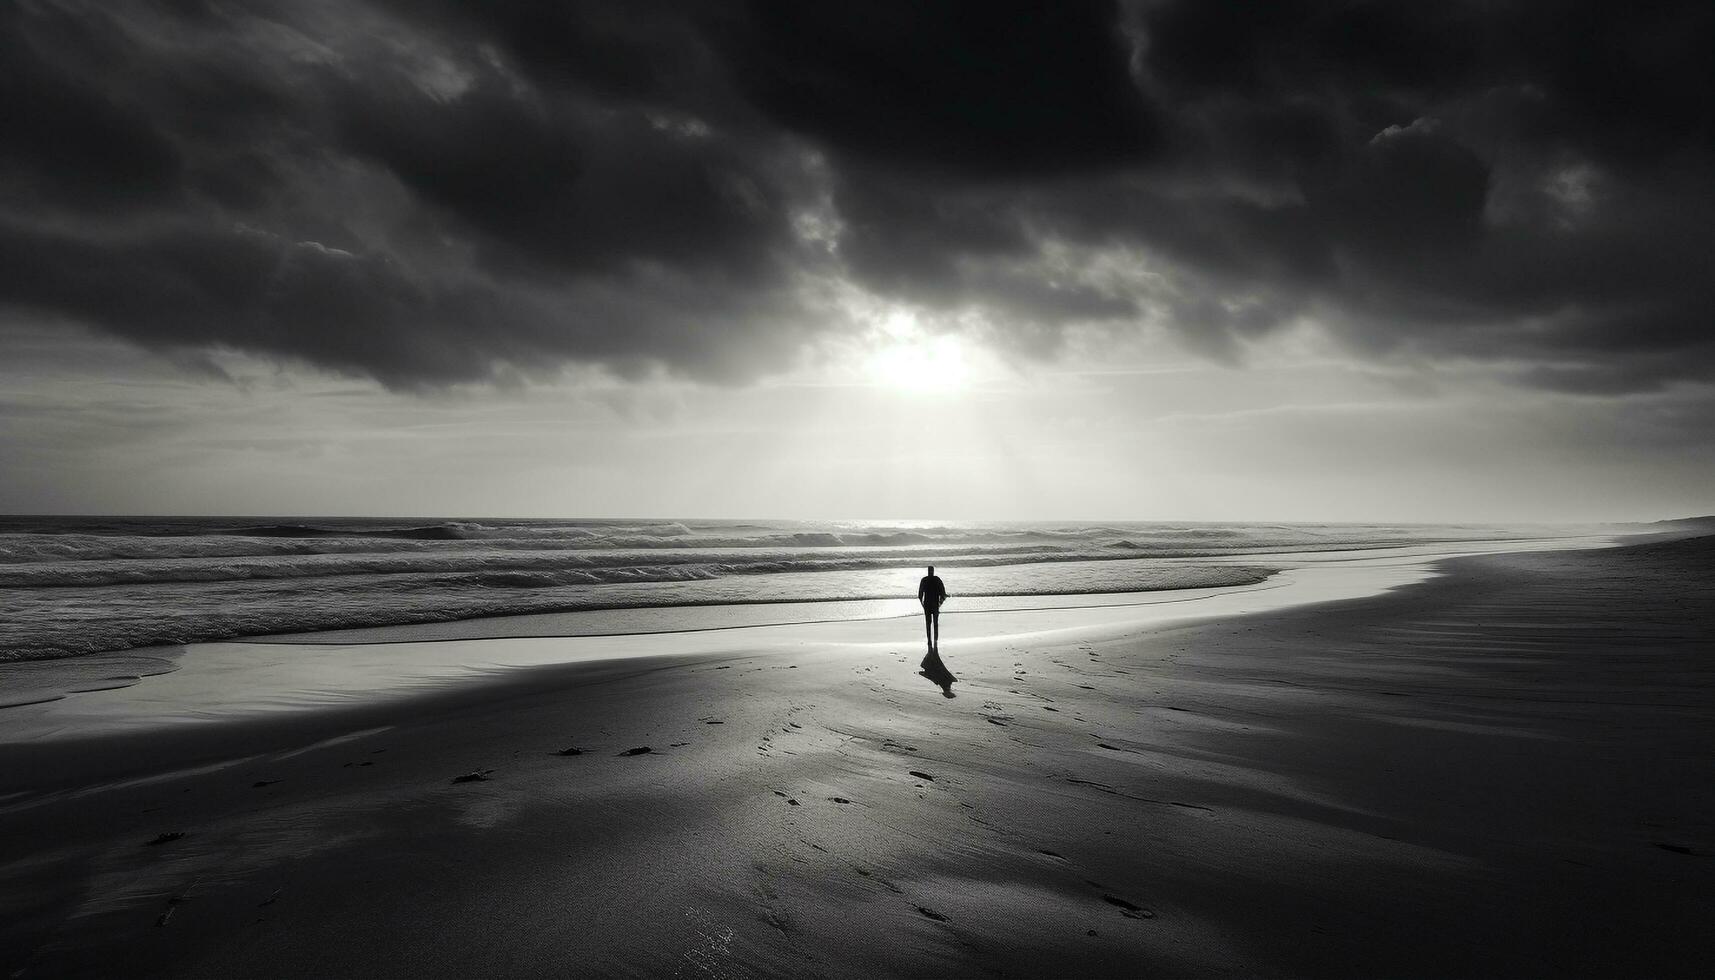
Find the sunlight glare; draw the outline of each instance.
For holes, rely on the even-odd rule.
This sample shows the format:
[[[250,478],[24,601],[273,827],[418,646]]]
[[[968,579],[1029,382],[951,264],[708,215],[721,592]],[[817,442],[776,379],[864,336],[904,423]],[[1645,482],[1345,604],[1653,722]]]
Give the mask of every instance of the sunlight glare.
[[[866,365],[869,375],[877,383],[905,391],[924,392],[951,392],[963,389],[970,381],[971,369],[965,345],[958,337],[949,335],[931,336],[892,336],[885,345],[870,356]]]

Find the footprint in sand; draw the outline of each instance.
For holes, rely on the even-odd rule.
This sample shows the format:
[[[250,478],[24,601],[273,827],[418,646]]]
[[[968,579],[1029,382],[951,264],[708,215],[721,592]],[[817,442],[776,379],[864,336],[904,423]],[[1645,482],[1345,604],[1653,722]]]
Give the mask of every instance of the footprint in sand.
[[[876,875],[870,870],[860,867],[854,867],[855,872],[862,877],[873,880],[895,894],[903,894],[902,890],[898,885],[887,879]]]
[[[495,770],[491,769],[478,770],[455,777],[451,780],[454,783],[467,783],[481,781],[488,781]]]
[[[159,915],[155,923],[158,928],[167,926],[178,906],[189,900],[190,896],[183,894],[171,896],[167,900],[167,909]]]
[[[926,917],[938,922],[945,922],[949,921],[946,916],[934,910],[918,905],[913,907],[921,914]]]
[[[164,832],[159,834],[152,840],[145,842],[144,846],[156,846],[180,840],[186,836],[185,832],[173,831],[175,832]]]
[[[924,772],[912,770],[913,771],[908,771],[908,775],[930,782],[934,781],[934,777],[931,775]]]
[[[575,756],[583,754],[583,750],[576,747],[567,747],[554,754],[561,756]]]
[[[1129,918],[1138,919],[1153,919],[1157,915],[1154,911],[1137,905],[1125,899],[1105,893],[1102,897],[1104,901],[1121,909],[1122,915]]]
[[[654,751],[648,746],[641,746],[625,750],[618,754],[621,757],[640,756],[638,755],[650,754]]]

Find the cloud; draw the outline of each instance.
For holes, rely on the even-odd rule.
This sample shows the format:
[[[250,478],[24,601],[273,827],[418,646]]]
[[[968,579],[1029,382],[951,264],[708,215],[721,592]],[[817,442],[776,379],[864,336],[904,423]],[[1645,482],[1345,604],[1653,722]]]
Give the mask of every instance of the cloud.
[[[807,4],[764,2],[749,5],[748,15],[715,31],[721,54],[746,97],[772,120],[845,156],[938,173],[958,181],[1061,176],[1120,169],[1150,157],[1163,137],[1154,108],[1134,84],[1128,66],[1130,46],[1112,7],[1101,4],[1046,4],[1003,10],[982,3]]]
[[[1152,2],[1057,4],[1004,13],[990,3],[639,3],[616,6],[504,0],[489,3],[99,4],[88,0],[23,0],[0,11],[0,304],[6,317],[84,324],[181,357],[226,348],[308,363],[407,389],[552,372],[569,362],[738,383],[786,368],[817,338],[859,328],[830,297],[854,291],[968,328],[1027,356],[1051,357],[1071,331],[1167,330],[1216,359],[1241,361],[1252,340],[1293,325],[1316,325],[1363,357],[1497,365],[1519,384],[1591,392],[1636,391],[1711,377],[1715,216],[1712,13],[1705,3],[1547,5]]]

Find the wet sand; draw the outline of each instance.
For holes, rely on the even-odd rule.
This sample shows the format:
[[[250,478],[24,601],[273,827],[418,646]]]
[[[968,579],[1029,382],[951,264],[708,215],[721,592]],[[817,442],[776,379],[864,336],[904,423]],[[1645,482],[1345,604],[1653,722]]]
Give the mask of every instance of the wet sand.
[[[529,668],[400,700],[102,737],[0,745],[0,968],[7,976],[936,975],[1708,975],[1715,959],[1702,933],[1715,893],[1715,664],[1707,656],[1715,607],[1715,548],[1707,538],[1614,549],[1473,557],[1441,563],[1442,576],[1375,597],[1172,625],[946,644],[955,700],[916,675],[922,652],[909,631],[896,647],[815,643]]]

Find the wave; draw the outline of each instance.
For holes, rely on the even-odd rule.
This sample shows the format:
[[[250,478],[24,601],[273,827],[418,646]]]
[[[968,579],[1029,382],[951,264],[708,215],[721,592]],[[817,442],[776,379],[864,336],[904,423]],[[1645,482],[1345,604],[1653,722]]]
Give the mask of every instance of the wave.
[[[941,553],[1066,550],[1079,554],[1098,549],[1168,555],[1222,554],[1266,550],[1313,550],[1338,545],[1380,546],[1440,540],[1495,539],[1497,532],[1443,529],[1441,538],[1428,538],[1421,529],[1285,527],[1116,526],[1018,528],[877,528],[769,529],[756,525],[618,524],[562,526],[496,525],[457,521],[380,527],[313,523],[286,523],[222,526],[200,535],[74,533],[69,531],[0,533],[0,566],[59,563],[287,556],[547,551],[584,552],[743,550],[906,549]]]
[[[211,532],[228,536],[271,538],[373,538],[438,541],[457,540],[461,537],[457,528],[446,524],[415,527],[382,529],[369,531],[291,524],[279,524],[242,527]]]
[[[275,524],[242,526],[213,530],[208,533],[234,537],[273,538],[342,538],[435,541],[478,541],[496,539],[589,541],[594,540],[619,540],[628,536],[648,541],[690,536],[697,533],[683,523],[620,525],[609,534],[586,526],[568,525],[509,525],[491,526],[476,522],[449,521],[427,525],[366,527],[302,524]]]
[[[326,537],[386,538],[441,541],[503,539],[544,540],[612,540],[630,537],[646,540],[660,540],[695,535],[693,529],[681,522],[615,525],[608,531],[579,525],[528,525],[512,524],[492,526],[476,522],[450,521],[431,525],[362,529],[309,525],[279,525],[234,529],[223,533],[239,536]]]
[[[672,581],[718,575],[838,571],[916,567],[930,560],[972,566],[1134,558],[1132,554],[1031,549],[1010,547],[956,555],[939,554],[928,560],[922,554],[869,551],[800,552],[795,551],[699,550],[673,553],[625,551],[591,553],[541,552],[493,552],[277,556],[19,564],[0,566],[0,588],[97,588],[106,586],[285,579],[316,579],[361,576],[413,576],[488,575],[561,574],[560,584],[626,581]]]
[[[231,517],[227,518],[0,518],[0,660],[59,656],[268,633],[439,621],[515,613],[680,605],[856,599],[908,595],[924,563],[957,570],[956,592],[966,595],[1084,594],[1223,585],[1254,581],[1267,570],[1195,563],[1197,557],[1382,547],[1524,536],[1504,529],[1448,526],[1116,523],[1042,524],[825,521],[713,521],[686,519],[539,520],[444,518]]]
[[[891,569],[848,570],[827,576],[723,575],[709,568],[687,567],[667,572],[676,578],[585,583],[577,573],[490,573],[440,580],[410,577],[307,588],[295,583],[217,583],[180,586],[168,595],[158,586],[116,590],[83,593],[75,603],[57,602],[53,592],[13,591],[0,604],[0,661],[34,660],[270,634],[436,622],[504,615],[664,607],[893,599],[908,595],[915,573],[903,578]],[[1120,570],[1106,562],[960,569],[959,596],[1090,594],[1251,585],[1266,580],[1272,569],[1244,566],[1198,566],[1132,562]]]

